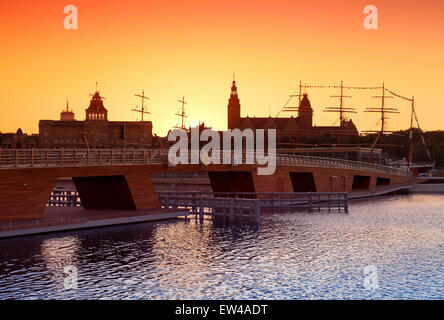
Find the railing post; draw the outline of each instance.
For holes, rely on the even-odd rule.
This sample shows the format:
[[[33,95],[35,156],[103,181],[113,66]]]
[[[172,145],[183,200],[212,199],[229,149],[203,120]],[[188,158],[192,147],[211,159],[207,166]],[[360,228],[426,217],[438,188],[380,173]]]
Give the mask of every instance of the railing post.
[[[64,165],[63,164],[63,149],[60,149],[60,155],[59,153],[60,159],[60,166]]]
[[[271,204],[272,212],[274,212],[274,192],[272,192],[271,195]]]
[[[133,151],[133,164],[135,164],[135,159],[136,161],[135,157],[136,159],[135,153],[136,155],[135,150],[134,148]]]
[[[144,160],[144,164],[147,164],[147,160],[146,162],[147,158],[147,151],[148,150],[144,149],[143,154]]]
[[[50,166],[49,165],[49,150],[46,150],[46,167]]]
[[[201,194],[199,201],[199,215],[200,219],[203,219],[204,211],[203,198]]]
[[[99,150],[99,165],[103,164],[102,163],[102,153],[100,148]]]
[[[235,208],[235,198],[230,198],[230,204],[229,215],[230,221],[234,220]]]
[[[15,153],[15,167],[18,167],[18,151],[16,148]]]
[[[309,212],[312,212],[312,202],[313,204],[312,199],[312,194],[311,192],[308,194],[309,198]]]
[[[344,198],[344,209],[346,213],[349,213],[348,204],[348,193],[345,193]]]
[[[255,220],[258,221],[260,220],[260,212],[261,208],[260,203],[260,199],[256,199],[255,202],[256,200],[255,207]]]
[[[114,150],[115,149],[111,149],[111,164],[113,164]]]
[[[0,167],[2,167],[2,149],[0,146]]]
[[[34,148],[32,148],[31,151],[31,167],[35,166],[34,165]]]
[[[329,192],[328,197],[328,210],[330,213],[331,209],[331,195]]]

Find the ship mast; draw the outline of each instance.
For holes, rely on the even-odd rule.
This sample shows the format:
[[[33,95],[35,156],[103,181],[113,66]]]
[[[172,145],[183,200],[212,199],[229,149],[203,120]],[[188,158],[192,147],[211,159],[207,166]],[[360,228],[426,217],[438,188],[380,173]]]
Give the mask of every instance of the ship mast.
[[[280,114],[282,112],[289,112],[293,113],[294,112],[298,112],[301,105],[302,92],[302,88],[303,86],[301,80],[299,83],[299,94],[297,95],[289,95],[289,97],[287,101],[279,112],[276,116],[276,119]],[[292,99],[296,97],[298,97],[298,106],[288,106]]]
[[[387,96],[385,93],[385,85],[383,82],[382,87],[382,96],[373,96],[372,98],[381,98],[381,107],[369,107],[364,110],[364,112],[375,113],[379,113],[381,116],[381,129],[378,131],[365,131],[365,133],[377,133],[376,138],[371,148],[370,155],[370,161],[372,161],[373,151],[379,139],[381,141],[380,146],[383,142],[384,134],[390,132],[386,130],[386,120],[388,120],[387,114],[399,114],[398,109],[391,107],[387,107],[385,104],[385,100],[388,98],[393,98],[393,96]]]
[[[144,95],[144,91],[142,88],[142,95],[136,94],[135,95],[136,97],[140,97],[142,101],[141,110],[138,110],[137,107],[137,105],[135,109],[130,109],[133,111],[141,113],[141,122],[144,122],[144,114],[149,114],[151,113],[147,111],[147,107],[145,107],[144,101],[147,100],[149,100],[149,97],[147,97]]]
[[[344,90],[343,81],[341,81],[340,86],[340,95],[334,95],[330,97],[335,98],[339,98],[339,106],[327,107],[322,111],[326,112],[330,112],[339,113],[340,127],[344,127],[345,118],[345,114],[348,113],[357,113],[355,108],[351,107],[344,107],[344,98],[352,98],[352,96],[345,96],[344,94]]]
[[[187,104],[184,97],[183,96],[182,100],[176,100],[181,103],[181,110],[174,114],[176,115],[180,117],[181,117],[181,125],[180,127],[176,126],[176,128],[185,130],[184,122],[185,118],[187,118],[185,111],[185,104]]]
[[[414,97],[412,97],[411,104],[411,117],[409,133],[409,147],[407,159],[407,163],[408,167],[410,167],[412,159],[413,147],[413,126],[414,108]]]

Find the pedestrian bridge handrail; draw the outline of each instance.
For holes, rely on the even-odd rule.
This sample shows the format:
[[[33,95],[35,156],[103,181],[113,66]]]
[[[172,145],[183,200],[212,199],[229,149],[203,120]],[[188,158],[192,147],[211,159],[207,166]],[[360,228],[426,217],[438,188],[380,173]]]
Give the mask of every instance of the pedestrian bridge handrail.
[[[135,165],[158,164],[166,164],[171,165],[168,161],[168,150],[162,149],[0,149],[0,169],[11,168],[42,167],[84,166],[111,165]],[[348,160],[308,156],[284,154],[275,155],[276,165],[322,167],[346,169],[374,172],[404,176],[412,176],[408,168],[389,166]],[[242,153],[241,163],[256,164],[255,162],[249,163],[245,160],[252,159],[255,161],[255,157],[248,157],[252,152],[248,151]],[[231,152],[231,163],[236,163],[235,158],[235,152]],[[223,163],[222,151],[219,163]],[[189,163],[191,163],[191,151],[189,154]]]

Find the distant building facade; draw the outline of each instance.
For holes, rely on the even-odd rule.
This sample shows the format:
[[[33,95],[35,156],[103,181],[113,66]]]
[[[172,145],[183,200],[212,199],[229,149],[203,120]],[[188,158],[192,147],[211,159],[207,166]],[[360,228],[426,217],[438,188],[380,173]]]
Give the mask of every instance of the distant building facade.
[[[101,148],[105,149],[110,148],[149,148],[153,145],[152,125],[151,121],[136,122],[124,121],[108,121],[108,111],[103,104],[103,100],[97,89],[90,102],[89,106],[85,111],[86,115],[84,121],[75,120],[75,116],[72,110],[69,110],[68,103],[66,110],[63,110],[60,115],[60,120],[40,120],[39,125],[39,148]]]
[[[37,148],[39,143],[39,139],[37,134],[30,135],[23,133],[21,129],[19,128],[16,133],[0,133],[0,147],[3,149],[28,149]]]
[[[313,110],[307,94],[303,94],[298,110],[298,117],[248,117],[241,117],[241,108],[237,90],[236,82],[234,80],[232,84],[230,97],[228,103],[228,129],[233,129],[238,128],[242,130],[247,128],[256,129],[276,129],[278,140],[284,140],[290,142],[295,142],[299,136],[322,135],[350,135],[355,136],[359,135],[358,131],[352,120],[346,120],[338,126],[313,126]]]

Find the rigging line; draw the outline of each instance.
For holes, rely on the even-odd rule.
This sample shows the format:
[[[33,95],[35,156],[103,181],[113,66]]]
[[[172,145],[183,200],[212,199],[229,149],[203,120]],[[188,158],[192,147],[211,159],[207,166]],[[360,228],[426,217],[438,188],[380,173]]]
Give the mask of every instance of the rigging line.
[[[341,88],[341,86],[335,85],[302,85],[303,88],[333,88],[338,89],[336,88]],[[352,89],[367,90],[382,89],[382,87],[367,87],[349,86],[343,86],[343,89]]]
[[[355,89],[370,90],[382,89],[382,87],[344,87],[344,89]]]
[[[370,113],[369,115],[369,113],[365,113],[364,119],[362,120],[360,120],[362,118],[359,118],[358,122],[359,120],[359,124],[358,124],[361,129],[362,127],[363,129],[364,125],[369,118]]]
[[[386,91],[395,96],[408,101],[412,102],[413,100],[410,98],[405,97],[398,94],[386,88],[385,87],[385,91]]]
[[[373,130],[377,131],[377,129],[379,126],[381,122],[381,120],[378,120],[374,126],[369,129],[371,130],[375,129]]]
[[[289,96],[288,100],[287,101],[283,107],[278,113],[276,116],[276,118],[279,116],[282,111],[284,111],[284,110],[287,106],[293,97],[294,96]]]
[[[333,122],[332,126],[336,126],[335,125],[339,120],[340,119],[336,119],[334,123]]]
[[[319,122],[320,123],[322,124],[325,118],[329,116],[325,113],[327,112],[322,112],[322,114],[321,118]],[[328,104],[329,105],[333,105],[333,101],[334,102],[332,97],[329,97]]]

